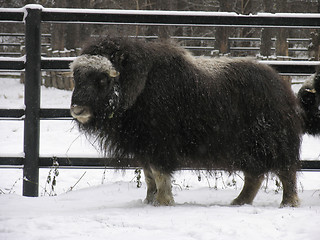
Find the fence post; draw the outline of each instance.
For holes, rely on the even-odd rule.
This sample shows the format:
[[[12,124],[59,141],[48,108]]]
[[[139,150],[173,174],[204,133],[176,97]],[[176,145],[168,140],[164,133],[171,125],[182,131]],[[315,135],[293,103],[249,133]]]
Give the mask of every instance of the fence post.
[[[38,196],[39,182],[39,149],[40,127],[40,97],[41,75],[41,31],[40,27],[41,23],[41,8],[34,5],[30,7],[26,6],[25,31],[26,56],[25,71],[25,110],[24,133],[24,147],[25,159],[23,173],[23,196],[27,196],[34,197]]]

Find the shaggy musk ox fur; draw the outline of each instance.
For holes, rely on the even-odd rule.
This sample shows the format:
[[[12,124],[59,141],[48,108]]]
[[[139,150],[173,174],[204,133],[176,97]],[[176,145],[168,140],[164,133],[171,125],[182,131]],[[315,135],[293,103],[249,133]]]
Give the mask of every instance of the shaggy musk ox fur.
[[[181,167],[215,169],[223,169],[229,171],[244,171],[245,183],[242,192],[232,203],[236,205],[251,204],[267,172],[273,172],[278,175],[283,185],[283,195],[282,206],[298,206],[298,201],[296,186],[296,171],[299,166],[300,137],[304,130],[298,102],[287,83],[279,78],[278,74],[268,66],[246,59],[231,60],[226,58],[216,59],[195,58],[186,50],[167,42],[146,42],[124,38],[107,38],[84,49],[82,55],[75,59],[71,66],[74,75],[75,87],[72,98],[71,112],[83,132],[94,135],[99,139],[104,149],[108,149],[115,157],[134,157],[139,159],[144,170],[147,186],[147,196],[145,202],[157,205],[172,205],[174,202],[171,191],[171,173]]]
[[[305,130],[308,134],[315,135],[319,135],[320,133],[320,69],[318,69],[316,73],[313,77],[312,79],[306,81],[301,88],[298,93],[298,98],[305,113],[304,117],[305,119]]]

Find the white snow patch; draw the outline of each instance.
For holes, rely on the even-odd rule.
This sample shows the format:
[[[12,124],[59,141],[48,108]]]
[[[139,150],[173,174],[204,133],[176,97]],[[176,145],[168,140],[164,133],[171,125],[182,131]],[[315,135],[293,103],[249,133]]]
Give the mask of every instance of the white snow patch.
[[[28,9],[35,9],[42,10],[45,8],[41,5],[37,4],[29,4],[25,5],[22,9],[22,10],[24,13],[23,21],[24,23],[28,15]]]
[[[25,56],[17,57],[0,57],[0,61],[20,61],[18,62],[22,61],[25,62],[26,60],[26,56],[24,55]]]

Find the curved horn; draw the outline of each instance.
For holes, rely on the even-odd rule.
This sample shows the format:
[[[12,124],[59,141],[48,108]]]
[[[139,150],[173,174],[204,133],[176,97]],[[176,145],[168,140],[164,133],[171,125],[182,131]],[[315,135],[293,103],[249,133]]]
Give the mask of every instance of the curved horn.
[[[312,93],[316,93],[316,90],[314,89],[305,89],[305,91]]]
[[[112,68],[109,72],[109,76],[113,78],[119,76],[120,74],[120,73],[113,69]]]

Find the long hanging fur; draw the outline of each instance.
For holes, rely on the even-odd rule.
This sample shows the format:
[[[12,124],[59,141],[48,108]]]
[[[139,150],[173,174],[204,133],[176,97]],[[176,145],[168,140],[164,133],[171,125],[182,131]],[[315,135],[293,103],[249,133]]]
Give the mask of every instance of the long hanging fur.
[[[303,125],[299,111],[299,105],[288,84],[281,80],[276,72],[269,67],[250,60],[210,59],[201,58],[197,59],[181,48],[168,43],[154,42],[145,42],[127,39],[107,38],[84,49],[82,56],[101,56],[110,60],[114,69],[119,72],[119,105],[111,112],[108,102],[110,97],[100,84],[88,78],[85,84],[83,78],[87,77],[88,70],[97,72],[97,66],[88,64],[84,70],[80,65],[73,64],[76,81],[72,102],[74,104],[91,106],[93,118],[87,124],[80,124],[81,129],[87,133],[94,134],[99,138],[103,146],[107,146],[115,156],[131,156],[139,158],[143,164],[150,163],[165,172],[170,173],[182,166],[197,168],[204,167],[211,169],[220,168],[232,171],[236,170],[251,171],[262,173],[293,167],[295,169],[299,164],[300,137],[303,131]]]

